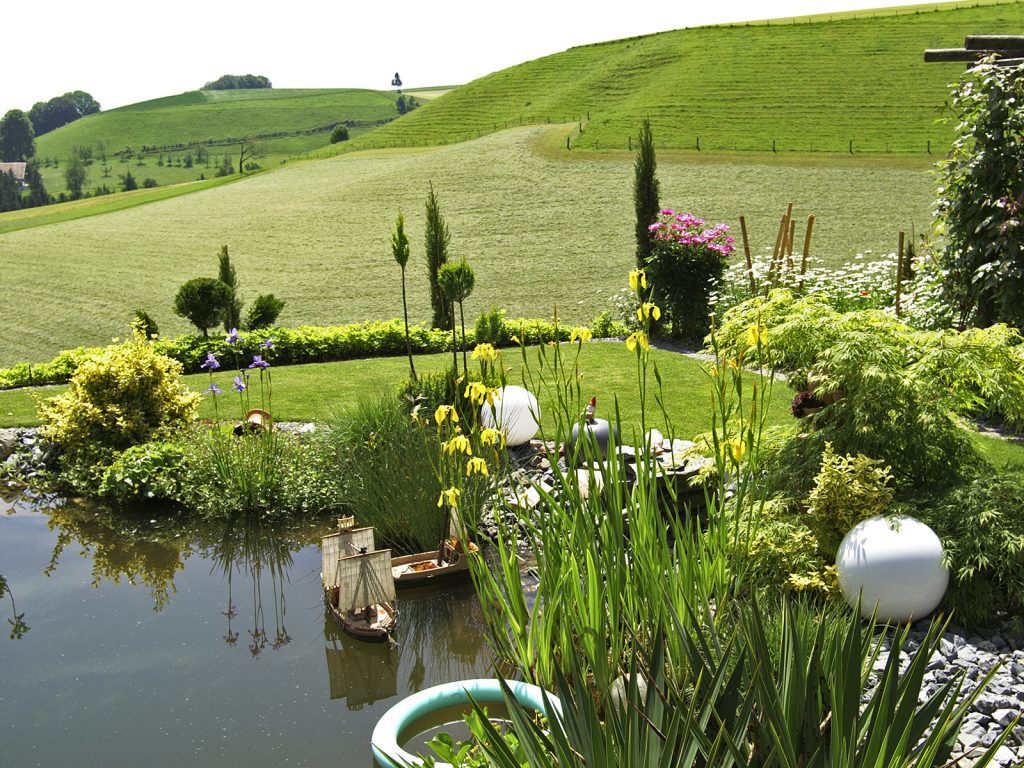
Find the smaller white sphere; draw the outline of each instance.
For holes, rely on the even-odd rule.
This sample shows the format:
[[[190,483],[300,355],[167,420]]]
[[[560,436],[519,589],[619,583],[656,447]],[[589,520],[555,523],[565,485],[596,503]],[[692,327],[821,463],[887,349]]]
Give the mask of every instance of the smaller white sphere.
[[[480,414],[481,425],[487,428],[497,428],[504,432],[506,443],[511,446],[518,446],[526,443],[534,437],[539,429],[540,410],[537,398],[525,388],[514,385],[508,385],[494,393],[494,407],[485,402],[481,407]]]
[[[876,619],[883,622],[906,622],[926,617],[940,604],[948,585],[949,570],[943,563],[943,548],[940,539],[930,527],[915,518],[899,515],[891,517],[876,516],[861,522],[846,534],[837,552],[836,562],[839,585],[848,604],[855,609],[859,597],[862,617],[868,618],[877,607]]]

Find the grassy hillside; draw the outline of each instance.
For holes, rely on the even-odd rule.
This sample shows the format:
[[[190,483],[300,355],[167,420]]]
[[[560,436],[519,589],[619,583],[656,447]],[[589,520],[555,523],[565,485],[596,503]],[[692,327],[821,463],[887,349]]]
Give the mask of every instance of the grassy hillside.
[[[227,243],[246,297],[271,292],[288,302],[280,321],[286,324],[333,323],[401,316],[400,273],[390,254],[389,237],[398,209],[404,212],[414,252],[408,270],[412,319],[428,320],[430,313],[423,256],[424,198],[432,180],[452,232],[452,258],[467,257],[476,271],[476,288],[465,308],[470,319],[491,306],[506,307],[512,315],[544,316],[557,304],[562,318],[585,322],[609,307],[608,298],[622,288],[633,261],[632,157],[626,153],[580,161],[580,153],[550,150],[565,144],[558,127],[509,130],[468,143],[428,150],[348,155],[324,161],[297,163],[232,184],[121,211],[0,235],[0,253],[7,290],[6,323],[0,326],[0,364],[47,359],[61,348],[122,336],[136,306],[151,312],[165,334],[187,331],[188,324],[171,313],[176,287],[191,277],[216,274],[216,252]],[[793,200],[798,215],[817,214],[816,253],[843,260],[864,249],[892,249],[898,226],[926,228],[932,181],[921,168],[768,164],[737,158],[721,162],[662,162],[659,167],[663,203],[735,224],[739,215],[746,214],[755,250],[770,250],[784,204]],[[542,139],[548,151],[534,151]]]
[[[964,70],[961,64],[924,64],[925,48],[962,46],[965,34],[1024,32],[1024,2],[981,3],[972,1],[967,8],[950,4],[878,13],[870,16],[811,17],[780,23],[694,28],[575,48],[486,76],[440,98],[354,145],[396,146],[454,142],[520,123],[582,121],[585,132],[572,140],[578,148],[625,149],[644,115],[651,118],[657,145],[696,151],[698,136],[701,151],[737,150],[771,152],[774,140],[776,151],[849,152],[851,140],[854,152],[894,152],[927,154],[929,142],[935,156],[943,154],[951,139],[951,127],[935,123],[947,113],[948,84]]]
[[[266,168],[278,164],[283,158],[329,145],[329,134],[324,127],[348,120],[358,124],[352,135],[358,135],[377,123],[397,117],[394,93],[356,89],[248,89],[223,91],[196,91],[144,102],[91,115],[38,138],[36,155],[44,161],[44,179],[51,193],[64,190],[62,167],[45,164],[46,159],[65,161],[75,147],[91,147],[93,158],[87,190],[104,183],[113,188],[127,169],[140,180],[150,176],[162,185],[212,176],[225,152],[237,157],[237,138],[259,135],[267,156],[261,162]],[[181,166],[182,158],[201,144],[209,151],[213,167],[197,163],[189,168]],[[136,150],[149,146],[144,158],[120,159],[115,154],[129,146]],[[104,177],[104,155],[111,170]]]

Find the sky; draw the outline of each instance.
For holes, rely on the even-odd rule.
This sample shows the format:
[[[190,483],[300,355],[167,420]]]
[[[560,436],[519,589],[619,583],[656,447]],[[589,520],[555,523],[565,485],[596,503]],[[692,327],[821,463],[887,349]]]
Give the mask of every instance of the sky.
[[[390,0],[386,2],[302,0],[267,4],[245,0],[175,0],[169,4],[131,0],[38,0],[30,3],[5,3],[4,65],[0,66],[0,116],[14,107],[28,111],[33,104],[73,90],[86,90],[106,109],[193,90],[224,74],[255,74],[267,76],[277,88],[353,87],[387,89],[395,72],[399,72],[406,90],[429,86],[461,84],[501,69],[578,45],[701,25],[913,4],[935,5],[907,0],[631,0],[584,2],[577,0],[434,0]]]

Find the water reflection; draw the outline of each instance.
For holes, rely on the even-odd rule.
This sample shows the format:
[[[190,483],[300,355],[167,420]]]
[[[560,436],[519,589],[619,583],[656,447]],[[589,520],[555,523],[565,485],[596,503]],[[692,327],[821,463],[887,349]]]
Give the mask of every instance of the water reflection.
[[[234,602],[235,574],[241,575],[245,580],[241,593],[248,602],[247,619],[248,648],[253,658],[258,657],[268,645],[275,651],[291,642],[291,638],[285,626],[287,573],[292,564],[292,551],[304,545],[301,529],[269,524],[254,516],[237,516],[216,527],[206,526],[197,537],[204,543],[204,556],[212,560],[214,568],[223,574],[227,587],[227,603],[223,613],[227,618],[227,633],[223,639],[232,647],[240,637],[233,621],[239,616]],[[269,601],[273,615],[273,634],[268,633],[264,597],[265,587],[269,594]]]
[[[400,692],[407,695],[444,681],[474,678],[489,672],[490,657],[485,638],[485,626],[482,613],[471,583],[423,587],[399,592],[397,602],[399,617],[394,636],[397,645],[367,643],[354,639],[343,633],[331,617],[325,615],[324,630],[326,662],[331,699],[343,699],[350,711],[360,710],[365,705],[396,696]]]
[[[92,586],[96,587],[104,580],[116,585],[124,579],[129,585],[142,584],[149,588],[156,611],[163,610],[174,591],[174,576],[185,567],[187,538],[181,526],[175,524],[175,520],[164,516],[152,517],[148,514],[115,514],[94,504],[80,500],[57,497],[42,497],[33,501],[33,505],[49,514],[48,527],[57,533],[57,539],[45,574],[50,577],[57,570],[60,559],[70,545],[76,542],[81,546],[80,556],[92,559]]]

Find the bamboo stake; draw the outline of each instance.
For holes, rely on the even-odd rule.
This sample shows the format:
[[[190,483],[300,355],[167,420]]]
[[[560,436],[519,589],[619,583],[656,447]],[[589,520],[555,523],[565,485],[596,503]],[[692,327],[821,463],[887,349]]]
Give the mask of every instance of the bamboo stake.
[[[756,295],[756,281],[754,276],[752,259],[745,218],[741,215],[739,219],[745,256],[751,291],[751,295]]]
[[[812,234],[815,218],[814,214],[808,215],[804,241],[800,274],[801,276],[805,275],[810,252]]]
[[[786,252],[787,268],[791,273],[794,269],[793,258],[793,252],[795,236],[795,221],[790,217]]]
[[[901,285],[903,277],[904,263],[905,233],[904,230],[899,232],[898,256],[895,291],[895,314],[899,318],[901,309]]]
[[[773,253],[769,274],[767,290],[770,290],[771,285],[775,282],[781,271],[781,262],[785,247],[785,242],[789,228],[788,223],[792,215],[793,203],[789,203],[786,214],[781,219]]]

